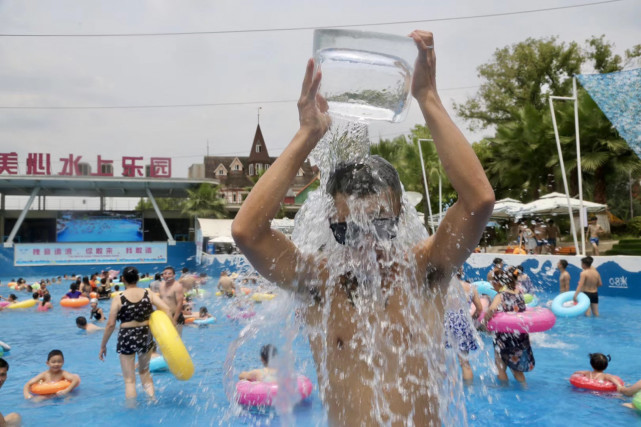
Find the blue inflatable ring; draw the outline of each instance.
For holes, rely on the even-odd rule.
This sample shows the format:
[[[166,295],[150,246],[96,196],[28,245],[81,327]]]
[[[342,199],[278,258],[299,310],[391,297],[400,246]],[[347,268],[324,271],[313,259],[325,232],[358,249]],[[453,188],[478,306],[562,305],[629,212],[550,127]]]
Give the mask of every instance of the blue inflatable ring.
[[[489,282],[485,281],[476,281],[478,282],[473,282],[472,285],[475,286],[479,294],[484,295],[488,295],[492,300],[497,294],[497,293]]]
[[[577,304],[569,307],[565,307],[564,303],[572,301],[575,291],[569,291],[561,294],[554,298],[551,308],[552,312],[558,317],[575,317],[585,313],[590,306],[590,299],[584,292],[579,293],[577,298],[578,302]]]
[[[532,299],[529,303],[526,303],[526,306],[529,307],[536,307],[539,303],[539,298],[534,295]]]
[[[192,323],[199,325],[203,325],[212,324],[214,323],[216,319],[213,317],[208,317],[210,318],[202,319],[197,319]]]
[[[151,359],[149,365],[149,370],[152,372],[166,371],[169,369],[164,357],[160,356]]]

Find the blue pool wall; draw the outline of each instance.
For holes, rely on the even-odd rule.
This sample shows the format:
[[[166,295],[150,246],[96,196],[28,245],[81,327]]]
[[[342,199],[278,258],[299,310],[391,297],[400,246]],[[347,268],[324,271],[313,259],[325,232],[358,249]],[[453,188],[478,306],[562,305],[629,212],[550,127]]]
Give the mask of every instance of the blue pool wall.
[[[534,256],[492,253],[481,254],[472,254],[466,262],[464,268],[466,280],[473,282],[479,280],[486,280],[487,274],[492,267],[494,259],[498,257],[503,259],[504,264],[510,266],[523,266],[524,272],[530,277],[537,288],[546,293],[559,294],[559,271],[557,267],[559,260],[564,259],[568,262],[567,270],[571,276],[570,286],[572,290],[576,289],[582,269],[581,264],[581,256],[566,256],[538,255]],[[599,290],[599,294],[606,296],[617,296],[636,299],[641,299],[641,256],[599,256],[594,258],[592,266],[596,268],[602,279],[603,286]]]
[[[191,271],[201,272],[203,267],[196,263],[195,251],[196,249],[194,242],[176,242],[176,245],[167,245],[167,251],[168,263],[124,264],[68,265],[61,266],[51,265],[44,266],[14,267],[14,248],[0,247],[0,278],[37,277],[47,278],[72,274],[88,275],[105,270],[121,270],[125,267],[131,265],[135,266],[142,274],[148,273],[152,274],[161,272],[168,265],[174,267],[178,273],[183,267],[187,267]]]

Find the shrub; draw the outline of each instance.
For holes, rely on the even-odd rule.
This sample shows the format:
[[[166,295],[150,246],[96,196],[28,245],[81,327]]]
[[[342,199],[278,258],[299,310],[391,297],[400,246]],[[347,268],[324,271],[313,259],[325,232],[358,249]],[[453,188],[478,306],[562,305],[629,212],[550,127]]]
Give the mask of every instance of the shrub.
[[[628,221],[627,227],[627,231],[632,234],[636,236],[641,236],[641,216],[637,216]]]

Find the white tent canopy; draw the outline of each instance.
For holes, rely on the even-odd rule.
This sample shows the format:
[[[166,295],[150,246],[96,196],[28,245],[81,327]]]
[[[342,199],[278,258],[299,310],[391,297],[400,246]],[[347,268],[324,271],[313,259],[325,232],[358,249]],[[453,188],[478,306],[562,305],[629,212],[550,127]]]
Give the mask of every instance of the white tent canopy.
[[[221,236],[211,239],[209,239],[209,242],[214,243],[227,243],[234,244],[235,242],[233,238],[229,236]]]
[[[505,219],[509,218],[522,216],[522,211],[524,204],[517,200],[509,198],[505,198],[495,202],[494,209],[491,217],[497,219]]]
[[[568,204],[566,195],[558,192],[554,192],[543,196],[537,200],[523,205],[521,215],[540,215],[563,214],[568,214]],[[605,212],[607,208],[607,205],[587,201],[583,201],[583,205],[589,213]],[[576,199],[570,198],[570,206],[573,211],[580,211],[580,201]]]

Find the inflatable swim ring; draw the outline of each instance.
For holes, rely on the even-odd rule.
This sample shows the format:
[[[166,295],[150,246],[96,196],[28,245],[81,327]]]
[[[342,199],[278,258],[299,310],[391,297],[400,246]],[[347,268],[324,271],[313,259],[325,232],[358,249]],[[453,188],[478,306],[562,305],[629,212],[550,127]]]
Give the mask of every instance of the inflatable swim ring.
[[[55,382],[43,382],[32,385],[30,389],[31,393],[39,395],[51,395],[56,393],[69,387],[69,385],[72,383],[65,379]]]
[[[254,317],[256,313],[255,311],[241,311],[231,314],[227,314],[227,317],[232,320],[248,319]]]
[[[153,280],[153,278],[151,277],[144,277],[146,278],[139,279],[139,283],[149,282]]]
[[[90,298],[93,298],[91,299],[96,298],[97,300],[98,296],[98,293],[94,292],[91,292],[90,294]]]
[[[114,298],[120,295],[123,291],[115,291],[117,292],[113,292],[110,294],[110,298]]]
[[[245,295],[249,295],[251,293],[251,289],[246,287],[241,287],[240,289]]]
[[[195,319],[196,318],[190,317],[189,318],[185,318],[184,324],[189,324],[194,323]]]
[[[32,290],[36,291],[40,289],[41,286],[40,283],[36,282],[31,285]]]
[[[7,308],[10,309],[16,309],[29,308],[35,306],[38,302],[38,301],[34,299],[29,299],[31,300],[27,300],[8,305]]]
[[[185,293],[185,296],[190,297],[204,297],[206,293],[207,292],[203,289],[193,289]]]
[[[534,307],[538,305],[539,301],[539,300],[535,295],[529,294],[524,294],[524,300],[527,306],[530,307]]]
[[[276,297],[276,294],[258,293],[254,293],[251,297],[251,299],[258,302],[267,301],[271,300]]]
[[[604,381],[600,381],[592,379],[580,374],[574,373],[569,380],[572,385],[578,388],[588,389],[590,390],[606,392],[617,392],[617,386],[612,382],[606,380]],[[617,376],[613,376],[616,378],[623,384],[623,381]]]
[[[149,364],[149,368],[151,372],[167,371],[168,370],[168,366],[163,356],[159,356],[151,359]]]
[[[5,307],[11,304],[10,303],[9,301],[8,301],[0,301],[0,307]]]
[[[637,392],[632,401],[633,406],[638,410],[641,411],[641,391],[639,392]]]
[[[193,322],[194,324],[201,325],[213,324],[214,323],[216,319],[213,317],[208,317],[210,318],[202,319],[195,319]]]
[[[85,297],[81,297],[76,299],[66,298],[61,300],[60,303],[61,306],[69,308],[76,308],[83,307],[89,304],[89,299]]]
[[[16,285],[17,287],[17,282],[9,282],[8,285],[9,288],[15,288]]]
[[[554,298],[551,309],[556,316],[561,317],[575,317],[584,313],[590,306],[590,301],[588,296],[582,292],[577,296],[578,303],[574,304],[572,302],[575,291],[569,291],[561,294]]]
[[[487,325],[487,329],[491,331],[510,333],[515,332],[527,333],[542,332],[550,329],[555,325],[556,318],[552,312],[546,308],[538,307],[529,307],[523,312],[496,312]]]
[[[215,296],[223,296],[223,292],[221,291],[217,291],[215,294]],[[235,295],[235,291],[232,291],[232,294]]]
[[[478,293],[482,295],[488,295],[492,300],[497,294],[497,293],[489,282],[485,281],[476,281],[478,282],[473,282],[472,285],[476,287]]]
[[[278,393],[278,383],[274,382],[266,382],[241,380],[236,385],[236,399],[239,404],[249,406],[271,406],[275,397]],[[313,387],[311,381],[306,377],[302,375],[298,375],[297,380],[297,389],[300,398],[298,402],[310,396]]]
[[[191,378],[194,372],[194,366],[189,354],[175,328],[168,316],[162,311],[156,310],[150,315],[149,324],[152,334],[156,340],[170,370],[177,379],[185,381]]]

